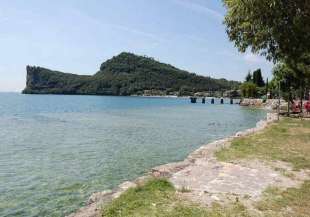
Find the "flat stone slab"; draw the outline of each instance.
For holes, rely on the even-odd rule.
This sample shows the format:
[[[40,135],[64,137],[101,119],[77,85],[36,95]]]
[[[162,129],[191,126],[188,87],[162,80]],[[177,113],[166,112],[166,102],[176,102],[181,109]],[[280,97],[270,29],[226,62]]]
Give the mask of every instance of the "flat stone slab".
[[[172,176],[171,175],[189,166],[190,164],[191,163],[187,160],[181,162],[171,163],[167,164],[156,167],[151,170],[151,174],[155,177],[163,177],[167,178]]]
[[[258,200],[266,188],[270,186],[289,187],[293,187],[300,183],[299,182],[290,178],[285,176],[268,165],[263,162],[256,160],[243,162],[238,164],[232,163],[221,162],[213,160],[198,159],[195,163],[172,175],[170,180],[177,189],[186,189],[188,192],[184,194],[190,199],[197,202],[209,205],[213,202],[226,202],[226,200],[231,200],[232,197],[237,198],[247,198],[253,200]]]

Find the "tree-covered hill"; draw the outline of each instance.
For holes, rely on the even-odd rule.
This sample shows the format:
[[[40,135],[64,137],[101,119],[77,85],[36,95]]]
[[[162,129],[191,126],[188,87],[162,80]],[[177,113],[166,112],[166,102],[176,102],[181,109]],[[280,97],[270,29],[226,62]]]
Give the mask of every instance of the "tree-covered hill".
[[[101,64],[100,70],[93,76],[78,75],[49,70],[41,67],[27,66],[27,85],[23,92],[27,94],[73,94],[106,95],[127,95],[142,94],[147,91],[155,93],[162,93],[167,94],[171,93],[188,94],[204,91],[217,91],[234,89],[239,86],[239,82],[232,81],[228,81],[224,79],[215,79],[208,77],[201,76],[176,68],[171,65],[162,63],[157,61],[152,58],[146,57],[124,52]]]

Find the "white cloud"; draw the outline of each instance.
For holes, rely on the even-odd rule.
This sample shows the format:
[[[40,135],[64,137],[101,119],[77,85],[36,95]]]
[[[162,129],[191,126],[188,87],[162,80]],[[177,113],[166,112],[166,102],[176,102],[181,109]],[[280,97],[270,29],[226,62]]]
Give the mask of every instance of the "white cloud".
[[[266,59],[263,57],[256,54],[250,53],[252,52],[248,52],[244,54],[243,57],[246,62],[252,64],[254,64],[266,62]]]
[[[241,61],[245,61],[246,63],[251,65],[255,64],[259,64],[270,63],[271,65],[273,64],[266,60],[266,58],[257,54],[251,53],[253,52],[248,51],[244,53],[237,52],[228,50],[220,50],[222,51],[218,51],[217,54],[223,56],[240,60]]]
[[[123,25],[115,24],[105,24],[111,26],[112,28],[127,32],[137,35],[142,36],[140,37],[148,38],[157,42],[164,41],[164,39],[160,37],[159,36],[152,33],[147,32],[137,29],[128,27]]]
[[[76,16],[80,16],[83,20],[86,20],[91,23],[98,26],[107,26],[115,30],[116,30],[128,33],[145,38],[151,40],[156,43],[159,43],[166,40],[164,38],[157,35],[153,33],[147,32],[140,29],[127,26],[121,24],[113,23],[108,23],[98,19],[96,17],[83,13],[79,10],[75,9],[71,9],[71,13]]]
[[[189,0],[172,0],[176,3],[186,8],[200,13],[204,13],[213,17],[214,18],[222,20],[224,19],[224,15],[223,15],[219,12],[215,10],[209,8],[205,6],[192,2]]]

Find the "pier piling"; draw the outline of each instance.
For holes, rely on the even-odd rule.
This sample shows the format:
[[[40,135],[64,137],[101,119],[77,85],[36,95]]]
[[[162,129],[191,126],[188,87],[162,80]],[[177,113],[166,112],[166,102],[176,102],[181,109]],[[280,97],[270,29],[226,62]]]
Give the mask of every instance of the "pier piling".
[[[197,103],[197,98],[195,97],[190,97],[191,104],[192,103]]]

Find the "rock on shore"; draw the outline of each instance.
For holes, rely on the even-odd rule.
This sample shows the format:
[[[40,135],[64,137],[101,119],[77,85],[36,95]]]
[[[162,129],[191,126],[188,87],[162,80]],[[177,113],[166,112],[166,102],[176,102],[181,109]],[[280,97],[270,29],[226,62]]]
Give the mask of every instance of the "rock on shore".
[[[241,106],[253,106],[258,107],[263,105],[263,100],[261,99],[255,99],[245,98],[241,100],[240,103]]]
[[[268,99],[265,101],[262,99],[261,99],[243,98],[240,102],[241,107],[242,106],[257,107],[263,107],[269,110],[275,110],[277,109],[279,104],[279,100],[277,99]],[[281,99],[280,102],[280,110],[283,111],[287,111],[288,104],[285,100]]]

